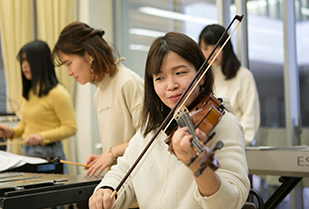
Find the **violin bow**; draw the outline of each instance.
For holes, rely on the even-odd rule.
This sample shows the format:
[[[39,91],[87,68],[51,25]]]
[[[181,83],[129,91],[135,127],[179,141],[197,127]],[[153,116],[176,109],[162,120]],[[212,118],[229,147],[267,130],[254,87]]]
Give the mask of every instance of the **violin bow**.
[[[176,104],[163,121],[156,132],[140,154],[137,159],[132,165],[126,174],[112,193],[110,197],[110,199],[114,198],[117,193],[130,175],[140,161],[143,157],[151,145],[155,140],[161,131],[161,130],[165,130],[166,126],[167,128],[172,121],[172,119],[171,121],[172,116],[178,107],[181,103],[180,107],[183,106],[183,105],[197,85],[202,78],[206,73],[212,64],[215,59],[221,51],[232,35],[241,22],[243,18],[244,15],[235,15],[235,16],[219,39],[211,53],[203,63],[197,72],[197,73]],[[224,36],[228,31],[232,25],[235,20],[239,21],[237,25],[229,36],[219,50],[206,69],[204,70],[209,60],[220,43]],[[194,85],[193,89],[191,87]]]

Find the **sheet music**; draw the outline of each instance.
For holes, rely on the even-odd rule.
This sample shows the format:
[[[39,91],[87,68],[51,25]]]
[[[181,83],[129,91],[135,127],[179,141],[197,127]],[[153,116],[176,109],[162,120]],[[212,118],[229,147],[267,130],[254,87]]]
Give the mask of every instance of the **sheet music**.
[[[19,167],[27,163],[32,164],[36,164],[45,163],[49,162],[47,160],[35,157],[31,157],[19,155],[3,151],[0,150],[0,172],[10,169],[14,168]]]

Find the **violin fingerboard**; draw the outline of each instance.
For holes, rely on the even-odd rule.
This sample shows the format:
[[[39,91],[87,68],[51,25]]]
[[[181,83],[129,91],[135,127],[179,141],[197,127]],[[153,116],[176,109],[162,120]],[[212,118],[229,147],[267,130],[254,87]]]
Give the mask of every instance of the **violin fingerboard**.
[[[198,136],[195,133],[195,129],[190,116],[188,112],[185,112],[181,114],[178,119],[177,122],[180,127],[187,127],[188,129],[188,133],[193,136],[192,146],[193,146],[198,150],[196,151],[200,152],[203,150],[201,150],[199,145],[198,146],[194,146],[198,144],[199,144],[199,140]]]
[[[194,127],[191,119],[188,112],[184,112],[184,113],[180,115],[177,121],[177,123],[178,123],[180,127],[188,127],[188,131],[190,135],[195,134]]]

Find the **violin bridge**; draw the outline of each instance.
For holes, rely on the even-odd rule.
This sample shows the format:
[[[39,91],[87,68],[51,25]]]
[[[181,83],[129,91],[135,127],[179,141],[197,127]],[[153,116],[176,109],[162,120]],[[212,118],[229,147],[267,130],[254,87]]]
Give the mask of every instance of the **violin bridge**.
[[[186,112],[190,113],[189,112],[189,111],[186,106],[182,106],[178,108],[177,111],[174,112],[174,118],[177,122],[180,116],[181,115]]]

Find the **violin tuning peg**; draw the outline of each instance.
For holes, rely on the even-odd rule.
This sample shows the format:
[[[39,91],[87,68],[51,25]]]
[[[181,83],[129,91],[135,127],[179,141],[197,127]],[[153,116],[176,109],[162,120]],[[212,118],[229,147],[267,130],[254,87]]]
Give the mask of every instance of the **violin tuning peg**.
[[[213,132],[208,136],[207,136],[203,143],[204,145],[213,138],[216,133],[217,132]]]
[[[191,159],[187,164],[187,166],[190,166],[195,160],[198,156],[198,154],[195,155],[195,156],[191,158]]]
[[[218,141],[212,151],[215,152],[217,150],[221,149],[223,146],[223,142],[222,141]]]
[[[197,171],[193,174],[197,177],[202,174],[205,169],[206,169],[207,165],[203,165],[202,167],[197,170]]]

